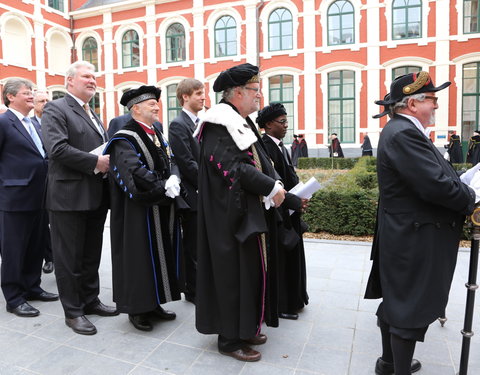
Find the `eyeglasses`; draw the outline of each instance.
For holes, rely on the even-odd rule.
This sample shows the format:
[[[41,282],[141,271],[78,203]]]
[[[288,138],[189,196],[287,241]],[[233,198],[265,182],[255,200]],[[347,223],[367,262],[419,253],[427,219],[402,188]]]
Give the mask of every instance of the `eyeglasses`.
[[[259,86],[258,88],[248,87],[245,86],[244,88],[247,90],[255,91],[255,93],[259,93],[261,90],[261,89]]]
[[[282,119],[284,120],[273,120],[273,121],[283,125],[288,124],[288,120],[286,119]]]
[[[23,91],[25,92],[20,92],[18,93],[24,96],[29,96],[27,97],[32,96],[33,96],[33,92],[31,91]]]
[[[430,99],[432,100],[434,105],[436,105],[438,101],[438,97],[432,96],[425,96],[425,99]]]

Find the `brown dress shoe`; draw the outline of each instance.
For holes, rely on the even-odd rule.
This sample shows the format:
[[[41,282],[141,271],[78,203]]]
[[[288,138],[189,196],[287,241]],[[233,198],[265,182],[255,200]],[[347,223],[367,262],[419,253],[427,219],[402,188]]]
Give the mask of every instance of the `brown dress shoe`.
[[[226,352],[219,350],[220,353],[224,355],[232,357],[240,361],[248,362],[252,362],[259,361],[261,358],[261,353],[247,346],[245,346],[233,352]]]
[[[267,342],[267,336],[264,334],[260,333],[260,334],[251,338],[247,340],[242,340],[245,342],[251,345],[261,345]]]
[[[73,331],[79,334],[88,335],[93,335],[97,333],[96,327],[95,327],[84,315],[79,317],[73,318],[65,318],[65,322],[68,327],[72,328]]]
[[[116,309],[115,307],[107,306],[102,303],[103,302],[98,302],[97,304],[92,306],[88,306],[84,308],[84,311],[86,315],[93,315],[91,314],[102,316],[114,316],[119,315],[119,313]]]

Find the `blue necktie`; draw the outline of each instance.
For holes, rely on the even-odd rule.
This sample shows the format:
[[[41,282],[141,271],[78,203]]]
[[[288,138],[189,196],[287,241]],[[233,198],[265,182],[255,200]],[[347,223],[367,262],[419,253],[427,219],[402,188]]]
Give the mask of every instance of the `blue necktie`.
[[[28,130],[31,137],[42,157],[45,157],[45,153],[43,147],[42,142],[34,126],[29,117],[24,117],[23,120],[27,125]]]

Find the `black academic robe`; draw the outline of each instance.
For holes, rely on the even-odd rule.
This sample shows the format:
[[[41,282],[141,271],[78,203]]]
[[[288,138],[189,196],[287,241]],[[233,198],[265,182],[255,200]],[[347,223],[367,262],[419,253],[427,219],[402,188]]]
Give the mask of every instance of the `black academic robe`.
[[[174,200],[165,195],[165,183],[172,173],[178,175],[178,171],[169,155],[163,141],[161,147],[157,147],[137,122],[130,120],[110,141],[105,152],[110,154],[111,222],[111,246],[113,286],[113,299],[121,313],[138,314],[152,311],[161,304],[180,299],[178,280],[180,276],[178,254],[181,241],[178,223],[175,216]],[[162,141],[162,134],[156,131],[156,136]]]
[[[308,157],[308,147],[306,142],[305,139],[302,139],[300,142],[299,147],[298,145],[299,151],[299,157]]]
[[[466,157],[466,162],[475,165],[480,162],[480,135],[475,135],[477,136],[472,136],[469,141],[467,154]]]
[[[272,326],[278,326],[276,271],[276,222],[278,213],[275,208],[265,209],[261,199],[272,191],[277,176],[251,120],[242,118],[234,107],[227,103],[220,103],[207,111],[195,133],[201,144],[198,181],[198,248],[196,308],[196,329],[203,334],[218,334],[228,339],[250,339],[259,332],[263,321]],[[261,171],[257,167],[253,157],[258,154]]]
[[[279,210],[282,216],[282,221],[279,226],[278,263],[279,295],[278,310],[282,313],[294,313],[305,306],[308,302],[305,254],[302,236],[301,210],[301,199],[292,194],[287,194],[286,198]],[[287,191],[291,189],[298,184],[299,180],[286,150],[284,155],[280,150],[274,140],[265,134],[262,138],[270,157],[274,163],[275,169],[282,179],[284,186]],[[290,210],[296,210],[290,216]]]
[[[393,327],[408,329],[425,328],[444,313],[456,263],[459,241],[465,216],[473,211],[475,194],[468,186],[462,183],[451,165],[424,134],[408,119],[400,115],[396,115],[386,125],[380,136],[377,155],[377,168],[379,191],[379,202],[374,240],[372,247],[373,264],[366,290],[365,298],[384,298],[377,313],[382,320]]]
[[[362,151],[362,156],[372,156],[373,154],[373,149],[368,135],[366,135],[365,134],[363,143],[361,147]]]
[[[299,147],[300,143],[297,138],[295,138],[291,146],[291,155],[292,163],[294,167],[297,167],[298,163],[298,159],[300,156],[300,149]]]
[[[336,157],[343,158],[344,156],[342,148],[338,139],[339,138],[334,138],[336,139],[332,139],[331,145],[329,147],[330,157]]]
[[[448,151],[450,158],[450,162],[453,163],[463,163],[463,156],[461,144],[460,136],[454,134],[450,136],[450,141],[448,145]]]

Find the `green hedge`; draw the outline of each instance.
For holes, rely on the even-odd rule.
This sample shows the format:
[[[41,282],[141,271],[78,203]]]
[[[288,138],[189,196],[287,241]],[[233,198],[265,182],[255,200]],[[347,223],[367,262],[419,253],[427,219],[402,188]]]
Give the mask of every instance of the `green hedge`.
[[[355,164],[351,170],[337,176],[333,180],[328,182],[324,188],[315,193],[309,203],[308,209],[303,216],[303,220],[309,225],[309,231],[314,232],[326,231],[333,234],[358,236],[365,235],[373,235],[375,225],[378,196],[378,184],[376,172],[376,157],[363,157],[355,160]],[[332,163],[330,158],[301,158],[303,164],[312,159],[319,165],[326,160]],[[465,170],[471,167],[471,164],[453,164],[455,170]],[[465,229],[463,237],[468,238],[468,230]],[[335,161],[348,160],[353,159],[335,159]]]
[[[301,169],[352,169],[359,159],[357,158],[298,158],[298,168]]]
[[[326,187],[315,193],[309,203],[308,211],[302,217],[308,225],[311,232],[325,231],[335,234],[344,234],[357,236],[373,234],[375,223],[378,194],[375,157],[364,157],[359,159],[351,171],[340,175],[328,183]]]

